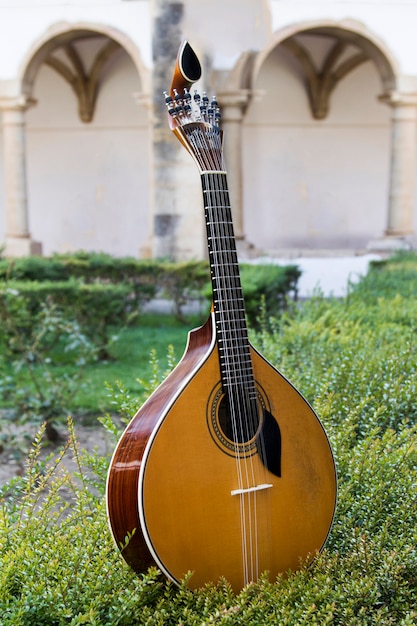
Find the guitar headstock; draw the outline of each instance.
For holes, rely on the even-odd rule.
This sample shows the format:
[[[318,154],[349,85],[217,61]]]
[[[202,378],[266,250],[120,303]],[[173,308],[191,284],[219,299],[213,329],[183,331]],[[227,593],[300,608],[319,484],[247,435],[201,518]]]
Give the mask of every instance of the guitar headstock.
[[[223,134],[220,128],[220,110],[215,97],[210,101],[205,91],[202,96],[195,90],[194,94],[190,94],[190,87],[201,77],[201,67],[197,57],[188,42],[184,41],[180,47],[173,76],[170,92],[164,92],[168,115],[170,128],[195,160],[201,172],[208,171],[225,171],[223,153],[222,138]]]

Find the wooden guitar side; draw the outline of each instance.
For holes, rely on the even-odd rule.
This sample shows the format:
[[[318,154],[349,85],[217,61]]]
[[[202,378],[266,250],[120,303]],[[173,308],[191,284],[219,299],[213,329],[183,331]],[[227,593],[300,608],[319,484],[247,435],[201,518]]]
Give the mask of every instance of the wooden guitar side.
[[[145,448],[150,437],[162,415],[166,413],[178,392],[185,387],[190,374],[209,354],[213,340],[211,319],[205,325],[189,332],[187,347],[181,360],[173,371],[132,418],[119,441],[112,458],[107,479],[106,493],[107,513],[112,534],[118,549],[125,545],[122,554],[126,561],[135,571],[140,572],[155,563],[141,531],[138,506],[138,487],[139,473]],[[126,545],[128,534],[132,536]]]
[[[216,399],[221,394],[218,352],[210,319],[205,326],[190,333],[188,346],[182,361],[131,421],[115,452],[108,481],[108,511],[113,534],[118,544],[124,543],[127,531],[136,531],[122,554],[128,563],[137,570],[155,562],[170,579],[178,581],[189,571],[194,572],[189,585],[194,588],[224,576],[236,591],[268,569],[272,578],[279,573],[297,569],[303,561],[321,549],[330,530],[336,504],[336,474],[329,442],[318,418],[300,393],[251,346],[251,356],[260,401],[279,423],[282,442],[281,477],[266,470],[254,446],[237,459],[219,428]],[[250,491],[251,484],[261,486],[259,490]],[[238,493],[241,486],[250,488],[244,493]]]

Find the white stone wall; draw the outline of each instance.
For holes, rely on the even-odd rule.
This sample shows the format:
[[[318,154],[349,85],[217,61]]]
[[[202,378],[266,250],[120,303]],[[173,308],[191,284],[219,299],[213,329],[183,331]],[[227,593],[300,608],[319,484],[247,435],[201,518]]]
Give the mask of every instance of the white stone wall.
[[[116,255],[139,255],[149,236],[149,137],[146,111],[136,103],[133,94],[140,89],[137,73],[128,55],[121,50],[109,65],[101,88],[93,121],[83,125],[78,116],[76,99],[69,86],[51,69],[45,66],[39,71],[34,95],[39,103],[27,112],[27,163],[29,188],[31,232],[34,239],[42,242],[44,254],[70,251],[76,249],[106,251]]]
[[[242,180],[242,191],[231,189],[232,197],[238,200],[239,231],[262,253],[280,254],[284,251],[364,250],[370,240],[381,237],[391,224],[394,233],[400,221],[402,175],[414,184],[415,157],[397,158],[396,180],[392,183],[392,108],[377,99],[382,94],[393,97],[372,60],[350,72],[331,93],[329,115],[323,120],[313,119],[300,70],[278,44],[297,30],[316,26],[337,27],[355,33],[380,53],[395,78],[395,90],[407,101],[417,96],[417,42],[415,35],[417,8],[416,0],[332,0],[317,2],[294,0],[227,0],[204,3],[199,0],[184,0],[178,31],[189,38],[202,61],[204,74],[199,87],[211,90],[215,83],[225,95],[229,87],[235,100],[249,101],[247,110],[242,104],[241,172],[237,173],[238,155],[232,152],[230,179],[235,186]],[[152,30],[162,5],[169,0],[0,0],[0,107],[7,99],[16,102],[23,92],[38,101],[25,112],[26,136],[27,209],[30,238],[41,243],[44,254],[77,249],[102,250],[119,255],[146,255],[155,250],[154,215],[170,215],[176,230],[168,247],[179,258],[200,258],[205,252],[198,171],[187,155],[179,149],[167,155],[166,166],[175,170],[163,179],[164,157],[153,116],[161,114],[152,103],[153,94]],[[87,124],[79,120],[76,96],[64,79],[46,65],[37,66],[38,52],[58,35],[84,30],[116,40],[122,48],[105,67],[93,120]],[[5,177],[4,132],[0,127],[0,244],[6,239],[8,202]],[[396,154],[408,140],[404,154],[409,154],[415,131],[412,120],[396,144]],[[94,40],[76,43],[86,61],[94,55]],[[243,54],[254,55],[254,65],[238,75]],[[413,228],[417,225],[417,196],[414,192]],[[319,61],[322,41],[312,50]],[[232,122],[237,110],[227,112]],[[391,200],[390,187],[399,198]]]
[[[248,239],[259,248],[274,252],[291,248],[300,249],[365,249],[368,241],[377,233],[382,233],[386,225],[389,142],[389,108],[376,100],[382,88],[375,69],[370,61],[355,70],[338,85],[330,99],[330,112],[326,119],[318,121],[312,118],[305,89],[278,48],[268,59],[260,73],[257,88],[266,94],[252,104],[245,119],[244,186],[244,219]]]

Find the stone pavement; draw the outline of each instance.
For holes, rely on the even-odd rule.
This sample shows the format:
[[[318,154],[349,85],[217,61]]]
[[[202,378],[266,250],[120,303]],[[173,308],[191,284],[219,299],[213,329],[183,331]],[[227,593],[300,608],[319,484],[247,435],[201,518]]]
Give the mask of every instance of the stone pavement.
[[[263,259],[263,262],[268,262],[277,263],[283,265],[293,264],[298,266],[302,272],[302,274],[298,282],[299,292],[299,298],[305,298],[311,296],[315,290],[319,289],[324,295],[329,296],[342,297],[346,295],[349,282],[357,282],[360,276],[366,274],[371,260],[381,259],[379,255],[372,254],[357,256],[330,257],[322,258],[308,257],[303,257],[291,259]]]

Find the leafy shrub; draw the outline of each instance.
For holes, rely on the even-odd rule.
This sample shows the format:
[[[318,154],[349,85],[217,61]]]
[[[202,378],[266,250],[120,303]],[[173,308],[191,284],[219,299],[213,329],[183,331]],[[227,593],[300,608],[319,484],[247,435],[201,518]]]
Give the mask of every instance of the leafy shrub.
[[[208,263],[197,261],[189,261],[181,263],[164,263],[162,267],[162,294],[173,300],[174,306],[174,311],[178,319],[183,319],[182,307],[190,300],[201,299],[201,291],[206,283],[209,272]]]
[[[137,280],[145,282],[142,278],[155,279],[160,263],[152,261],[140,261],[131,257],[121,258],[102,253],[89,253],[80,251],[73,254],[56,254],[50,257],[24,257],[11,260],[0,260],[0,277],[27,281],[66,281],[72,278],[79,278],[85,282],[104,281],[116,283],[125,282],[133,282]]]
[[[67,414],[69,404],[83,381],[86,365],[97,357],[97,350],[84,334],[76,321],[66,318],[59,309],[48,300],[40,304],[38,310],[34,311],[28,306],[28,299],[20,295],[13,294],[12,298],[0,298],[0,397],[3,406],[11,407],[7,426],[14,426],[6,429],[6,420],[2,420],[1,437],[3,448],[13,448],[15,454],[19,455],[25,447],[26,432],[16,428],[16,422],[21,426],[29,423],[38,425],[45,420],[48,437],[52,441],[59,437],[54,424]],[[73,366],[71,372],[63,368],[68,362]]]
[[[295,265],[282,266],[271,264],[249,264],[241,263],[240,268],[240,275],[245,304],[246,314],[249,325],[257,329],[260,325],[260,317],[262,317],[264,325],[268,323],[269,317],[278,315],[286,310],[290,299],[297,301],[297,283],[302,271]],[[204,290],[205,295],[211,302],[212,296],[211,285],[207,284]]]
[[[416,507],[413,487],[417,478],[417,431],[406,427],[400,432],[368,433],[358,445],[352,435],[356,426],[348,418],[345,431],[339,431],[333,441],[338,459],[340,480],[338,512],[327,549],[312,565],[288,576],[280,576],[275,582],[263,578],[235,595],[225,581],[207,585],[199,591],[190,592],[185,583],[178,588],[168,582],[153,568],[139,577],[129,569],[113,546],[107,526],[103,494],[108,459],[80,452],[70,422],[70,440],[56,460],[40,461],[40,434],[35,442],[25,476],[16,479],[2,490],[0,513],[0,608],[3,625],[61,624],[176,625],[226,624],[259,625],[336,624],[340,626],[378,624],[413,624],[417,618],[416,601],[417,554],[415,549]],[[74,457],[76,472],[69,472],[63,463],[68,455]]]
[[[140,576],[134,575],[114,549],[107,527],[103,495],[108,459],[80,452],[70,423],[70,442],[64,450],[64,460],[39,461],[40,434],[36,441],[25,474],[2,489],[0,512],[0,612],[4,625],[49,624],[187,625],[220,624],[255,626],[330,624],[337,626],[410,626],[417,623],[417,499],[416,341],[417,293],[406,296],[407,281],[398,280],[395,291],[382,277],[389,267],[381,271],[380,285],[382,297],[365,298],[361,284],[343,300],[327,300],[319,295],[292,308],[268,326],[253,333],[254,343],[305,393],[321,417],[334,449],[339,479],[338,509],[325,551],[309,566],[269,582],[265,577],[235,595],[224,580],[191,593],[185,583],[177,588],[152,569]],[[113,393],[116,410],[127,416],[135,404],[120,385]],[[165,373],[155,359],[149,393]],[[116,441],[121,431],[108,416],[102,420]],[[63,465],[68,454],[75,456],[76,472],[68,472]]]
[[[108,358],[107,346],[112,326],[122,326],[128,322],[131,314],[135,314],[137,310],[137,305],[130,306],[130,289],[128,285],[118,285],[98,283],[87,284],[72,280],[64,282],[45,281],[40,283],[33,281],[10,281],[0,292],[0,305],[3,311],[17,309],[28,312],[25,320],[19,312],[19,321],[15,321],[22,338],[31,332],[31,319],[36,319],[45,302],[49,302],[52,306],[69,319],[76,320],[84,332],[99,349],[101,358]]]
[[[76,306],[80,302],[102,295],[104,302],[98,302],[90,316],[95,316],[94,323],[90,326],[100,328],[114,322],[111,316],[108,323],[104,318],[109,306],[109,300],[113,300],[111,293],[115,289],[114,300],[118,299],[121,305],[118,314],[122,322],[125,317],[139,312],[145,303],[157,296],[167,297],[173,301],[174,311],[179,320],[183,320],[182,308],[188,301],[205,298],[211,301],[212,297],[211,287],[208,283],[209,266],[207,261],[190,261],[179,263],[151,260],[140,260],[132,258],[118,258],[102,253],[79,252],[69,255],[54,255],[50,257],[26,257],[9,261],[0,259],[0,279],[11,284],[14,289],[20,287],[34,300],[37,290],[40,298],[50,293],[55,298],[67,298],[63,304]],[[299,268],[293,265],[281,266],[270,264],[241,264],[241,275],[248,321],[252,325],[257,326],[262,302],[267,316],[276,315],[287,307],[288,298],[297,299],[297,282],[301,274]],[[97,316],[103,310],[102,323]],[[85,309],[80,317],[87,316]],[[74,300],[70,293],[78,295]],[[98,284],[102,287],[92,287]]]
[[[373,303],[381,297],[390,298],[398,294],[405,298],[409,297],[414,298],[417,291],[417,256],[415,252],[405,251],[401,251],[389,258],[372,261],[369,272],[355,285],[351,287],[351,291],[355,294],[360,297],[363,302],[369,304]]]
[[[301,275],[301,271],[298,267],[293,265],[283,266],[268,264],[251,265],[249,264],[241,264],[241,279],[245,302],[246,311],[249,323],[254,327],[259,327],[259,317],[261,312],[267,320],[270,316],[277,316],[287,308],[289,298],[297,301],[297,282]]]

